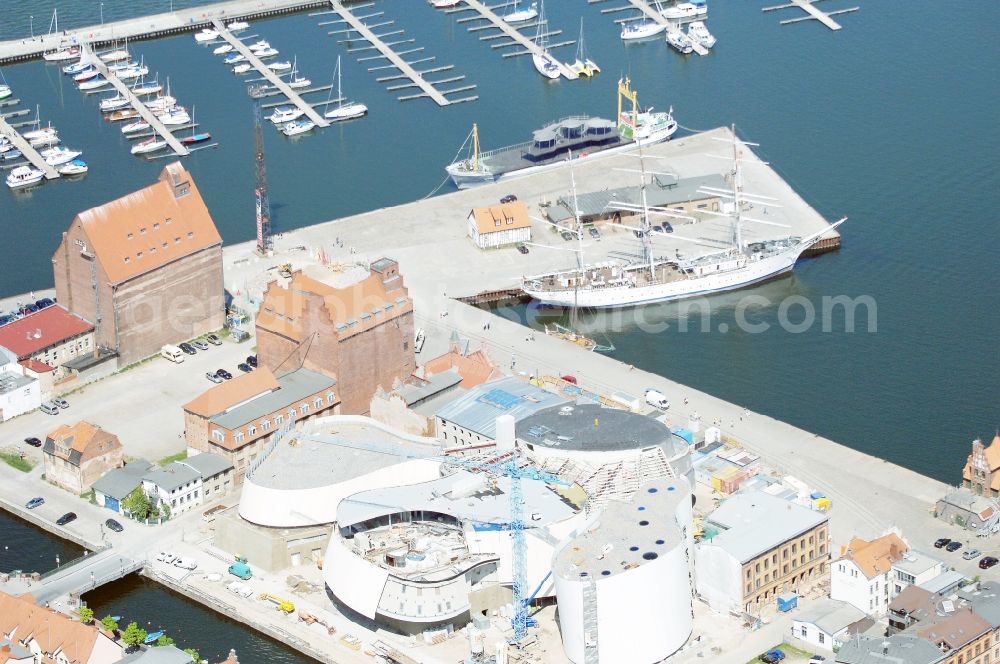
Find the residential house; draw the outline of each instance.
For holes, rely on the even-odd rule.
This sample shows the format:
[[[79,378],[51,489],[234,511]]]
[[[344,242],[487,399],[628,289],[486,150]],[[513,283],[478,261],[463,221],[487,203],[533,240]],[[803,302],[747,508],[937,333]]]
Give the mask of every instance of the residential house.
[[[874,624],[874,620],[868,617],[865,612],[846,602],[825,598],[820,598],[807,604],[792,616],[791,636],[815,648],[831,651],[839,649],[846,640],[857,634],[862,633]]]
[[[911,585],[922,585],[943,574],[947,570],[944,562],[930,555],[911,549],[905,553],[901,559],[893,563],[890,578],[892,586],[891,596],[894,597],[901,593],[904,588]]]
[[[213,387],[183,406],[185,419],[185,440],[192,456],[201,452],[210,452],[223,458],[235,468],[234,483],[241,483],[247,468],[258,456],[269,437],[279,429],[292,426],[298,421],[317,416],[336,413],[340,403],[336,381],[328,376],[308,369],[298,369],[277,377],[266,367],[262,367]]]
[[[51,609],[37,606],[29,595],[15,597],[0,591],[0,638],[6,641],[10,650],[1,653],[10,653],[8,661],[20,661],[14,658],[15,654],[23,661],[23,649],[30,651],[33,656],[34,664],[113,664],[122,658],[122,648],[97,625],[87,625],[71,617]]]
[[[191,655],[173,645],[165,646],[143,646],[120,660],[117,664],[195,664]]]
[[[937,664],[945,662],[946,654],[927,641],[914,634],[897,634],[888,637],[860,635],[846,641],[836,653],[835,660],[838,664]]]
[[[189,466],[176,462],[172,462],[162,467],[154,467],[145,473],[142,479],[143,491],[149,496],[151,506],[155,508],[163,504],[169,505],[171,515],[175,516],[187,511],[202,503],[202,479],[200,474]]]
[[[474,208],[467,217],[467,233],[477,247],[484,249],[496,248],[531,241],[531,223],[526,205],[519,201],[484,207]]]
[[[703,523],[705,535],[695,546],[695,572],[697,592],[715,611],[758,614],[764,604],[789,591],[802,593],[827,578],[829,558],[828,515],[762,492],[736,493],[724,501]]]
[[[0,423],[35,409],[41,404],[41,398],[40,381],[31,375],[18,361],[17,356],[6,348],[0,346]]]
[[[47,435],[43,447],[43,456],[46,479],[77,495],[87,492],[98,479],[110,470],[123,466],[123,448],[117,436],[85,421],[81,421],[71,426],[61,425]]]
[[[235,470],[233,464],[228,460],[220,455],[204,452],[189,456],[185,459],[177,462],[189,467],[198,472],[201,478],[203,502],[209,502],[231,492],[235,484]]]
[[[280,375],[302,368],[335,378],[343,401],[340,408],[344,414],[367,414],[372,396],[380,389],[388,390],[398,381],[406,381],[415,369],[413,304],[395,260],[382,258],[372,263],[364,276],[354,272],[338,275],[328,270],[293,271],[290,277],[269,283],[256,318],[257,355],[260,366]]]
[[[177,343],[223,328],[225,311],[221,238],[190,173],[178,161],[164,167],[156,183],[135,192],[78,214],[70,224],[52,258],[54,280],[59,304],[93,326],[96,344],[117,353],[122,366],[156,354],[163,345]]]
[[[943,619],[938,618],[925,626],[921,626],[916,629],[917,635],[933,644],[940,650],[948,654],[946,664],[984,664],[985,659],[989,659],[993,633],[993,628],[987,621],[968,608],[950,610],[943,599],[941,608],[946,615]]]
[[[1000,501],[991,495],[981,495],[968,488],[960,488],[950,492],[936,502],[935,511],[937,518],[947,522],[970,530],[989,533],[994,532],[1000,527]]]
[[[137,488],[142,487],[142,478],[154,466],[149,462],[142,459],[136,459],[119,468],[114,469],[106,473],[91,485],[95,494],[96,504],[120,513],[124,510],[120,503]]]
[[[880,617],[885,615],[892,593],[892,578],[893,564],[902,560],[908,549],[907,544],[894,532],[869,541],[856,537],[851,539],[841,557],[831,565],[831,578],[830,595],[832,599],[846,602],[869,615]]]
[[[63,365],[77,358],[92,356],[95,351],[94,326],[84,319],[69,312],[60,305],[52,305],[6,325],[0,327],[0,345],[12,352],[19,361],[32,360],[51,367],[60,379],[66,372]]]

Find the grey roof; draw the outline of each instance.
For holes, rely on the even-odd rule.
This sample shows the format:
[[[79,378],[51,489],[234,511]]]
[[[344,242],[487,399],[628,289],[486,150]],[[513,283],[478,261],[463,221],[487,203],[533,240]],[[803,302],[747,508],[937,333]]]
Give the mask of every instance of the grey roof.
[[[1000,627],[1000,583],[993,581],[979,582],[976,588],[958,592],[959,597],[969,602],[972,610],[995,628]]]
[[[146,473],[142,478],[144,481],[148,481],[168,492],[201,478],[201,474],[193,468],[179,462],[172,462],[166,466],[155,468]]]
[[[918,586],[932,593],[944,593],[963,584],[967,576],[955,570],[948,570],[929,580]]]
[[[9,648],[9,657],[12,659],[25,659],[33,657],[33,654],[31,650],[23,646],[16,640],[11,640],[0,636],[0,648]]]
[[[210,421],[226,429],[232,430],[282,409],[313,394],[328,390],[337,384],[335,380],[322,374],[305,369],[298,369],[277,378],[280,388],[252,399],[244,404],[212,417]]]
[[[972,493],[970,490],[962,488],[946,494],[941,500],[946,503],[974,513],[979,514],[995,506],[996,502],[986,497]]]
[[[616,451],[631,450],[667,444],[673,445],[674,434],[663,423],[647,416],[594,404],[575,404],[554,406],[527,416],[517,422],[515,430],[517,438],[530,445],[576,451]]]
[[[904,554],[902,559],[897,561],[892,564],[893,568],[915,576],[922,574],[936,566],[942,564],[941,560],[925,553],[911,549]]]
[[[666,177],[655,179],[653,186],[646,186],[647,204],[652,207],[674,205],[691,201],[718,198],[718,195],[700,193],[699,188],[706,186],[725,189],[730,188],[723,176],[718,174],[678,179],[674,181]],[[632,186],[578,194],[577,198],[580,215],[585,217],[611,214],[615,211],[613,205],[617,203],[635,205],[641,205],[641,189],[637,186]],[[574,218],[571,197],[565,196],[559,198],[555,204],[549,207],[546,213],[550,220],[556,223]]]
[[[5,347],[0,346],[0,366],[17,363],[18,359],[17,355]]]
[[[144,459],[137,459],[120,468],[114,469],[106,473],[92,485],[94,490],[118,500],[122,500],[137,487],[141,484],[143,476],[153,465]]]
[[[845,641],[836,655],[836,662],[844,664],[933,664],[943,661],[947,656],[932,643],[922,638],[907,634],[897,634],[888,637],[860,635]]]
[[[33,383],[36,379],[17,373],[6,371],[0,374],[0,394],[5,394],[22,388]]]
[[[445,392],[442,392],[412,405],[411,410],[426,418],[433,418],[437,412],[456,399],[460,395],[468,391],[460,386],[456,387]]]
[[[453,423],[460,427],[491,439],[495,437],[495,419],[501,415],[508,414],[514,417],[516,422],[532,414],[556,405],[563,405],[569,403],[565,398],[514,377],[508,377],[486,383],[471,389],[437,412],[437,417]]]
[[[203,452],[196,455],[188,457],[178,462],[188,466],[197,472],[203,478],[208,478],[233,468],[233,464],[229,461],[221,456],[211,453]]]
[[[781,544],[827,521],[827,515],[777,497],[761,492],[736,493],[723,503],[707,518],[708,522],[720,528],[721,532],[710,540],[711,544],[722,548],[739,561],[744,563]]]
[[[802,608],[798,614],[794,616],[794,620],[813,624],[826,633],[836,635],[856,623],[866,618],[866,614],[862,611],[849,603],[824,597],[811,602]]]
[[[431,376],[419,385],[403,384],[397,391],[403,399],[407,406],[411,406],[459,384],[463,379],[457,370],[453,368]]]
[[[119,660],[116,664],[193,664],[193,658],[185,652],[174,646],[168,646],[150,647],[141,649]]]

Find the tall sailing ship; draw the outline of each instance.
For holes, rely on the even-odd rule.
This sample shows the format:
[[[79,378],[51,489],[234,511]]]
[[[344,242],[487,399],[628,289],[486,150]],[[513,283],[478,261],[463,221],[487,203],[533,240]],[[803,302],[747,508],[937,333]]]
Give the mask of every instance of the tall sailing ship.
[[[577,160],[666,141],[677,132],[678,126],[672,115],[672,109],[668,112],[653,112],[652,108],[639,110],[636,91],[630,89],[630,82],[627,78],[618,82],[618,108],[617,121],[584,115],[568,117],[549,124],[534,132],[532,141],[518,144],[486,152],[480,152],[478,129],[475,124],[463,147],[469,144],[469,153],[466,158],[448,165],[446,170],[456,187],[462,189],[540,171],[565,162],[568,153],[571,159]],[[631,110],[623,110],[623,100],[631,102]]]
[[[741,158],[740,143],[733,130],[733,154],[735,163],[732,192],[724,195],[731,200],[732,237],[729,248],[686,259],[655,258],[651,242],[650,209],[646,203],[645,174],[641,190],[641,205],[636,211],[641,213],[642,228],[634,229],[642,241],[642,260],[632,263],[617,263],[610,261],[521,278],[522,291],[545,304],[576,308],[620,308],[659,302],[665,302],[741,288],[777,277],[792,270],[800,255],[825,235],[846,221],[846,217],[807,237],[789,236],[761,241],[745,242],[742,235],[742,222],[755,220],[744,218],[743,209],[750,204],[742,189]]]

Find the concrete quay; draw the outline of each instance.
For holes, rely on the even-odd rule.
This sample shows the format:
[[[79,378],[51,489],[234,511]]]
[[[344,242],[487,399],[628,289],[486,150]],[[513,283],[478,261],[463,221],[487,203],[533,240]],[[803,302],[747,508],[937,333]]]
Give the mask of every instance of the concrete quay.
[[[326,0],[228,0],[222,2],[91,26],[69,29],[57,34],[38,35],[0,42],[0,64],[40,58],[44,52],[57,49],[63,45],[89,43],[98,46],[124,40],[148,39],[197,30],[210,26],[212,20],[219,19],[225,21],[244,20],[295,12],[302,10],[326,5]]]

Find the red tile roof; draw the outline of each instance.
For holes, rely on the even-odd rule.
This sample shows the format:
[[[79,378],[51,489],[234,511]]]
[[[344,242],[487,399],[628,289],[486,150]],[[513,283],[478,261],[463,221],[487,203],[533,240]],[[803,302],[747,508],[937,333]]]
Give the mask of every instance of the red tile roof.
[[[280,385],[274,375],[265,366],[251,372],[243,374],[207,390],[193,400],[184,405],[182,409],[202,417],[209,418],[219,414],[236,405],[265,393],[279,389]]]
[[[46,373],[55,371],[55,368],[41,361],[33,359],[28,359],[19,361],[19,364],[26,369],[35,373]]]
[[[59,305],[48,307],[0,328],[0,346],[7,348],[20,359],[27,359],[33,354],[78,335],[93,330],[93,325],[69,312]]]

